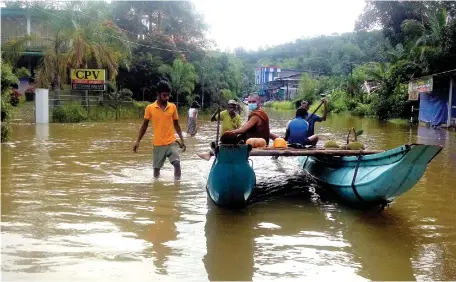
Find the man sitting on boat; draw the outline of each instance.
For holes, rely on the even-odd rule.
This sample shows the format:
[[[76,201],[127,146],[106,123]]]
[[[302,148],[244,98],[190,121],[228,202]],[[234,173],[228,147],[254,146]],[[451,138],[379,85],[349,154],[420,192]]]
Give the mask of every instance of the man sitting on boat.
[[[225,133],[227,131],[233,130],[237,129],[241,127],[241,120],[240,116],[236,111],[238,106],[235,100],[229,100],[228,103],[228,109],[223,111],[219,112],[222,109],[218,108],[216,112],[212,115],[211,120],[213,122],[218,120],[218,113],[220,112],[221,134]]]
[[[309,122],[304,118],[308,116],[307,110],[304,108],[299,108],[296,112],[295,118],[288,123],[286,128],[285,139],[289,144],[299,144],[303,146],[310,145],[315,145],[318,141],[318,136],[314,135],[308,136],[308,132],[310,128],[309,126]]]
[[[225,131],[223,135],[232,135],[237,136],[236,140],[236,144],[243,142],[250,138],[262,138],[266,140],[266,144],[269,144],[269,139],[273,140],[280,136],[270,132],[269,127],[269,119],[267,114],[260,106],[261,101],[259,95],[253,95],[248,98],[248,106],[250,113],[247,121],[241,128],[229,131]],[[197,154],[199,157],[210,161],[210,157],[215,154],[211,151],[210,152]]]
[[[306,109],[307,113],[304,119],[306,119],[307,120],[309,124],[309,128],[307,133],[307,137],[309,137],[315,134],[314,132],[315,122],[321,122],[326,120],[327,112],[327,100],[323,97],[322,102],[324,105],[323,115],[321,117],[315,113],[310,116],[310,118],[308,118],[308,113],[310,105],[308,101],[303,101],[302,100],[300,109],[301,108]]]
[[[239,141],[245,141],[250,138],[262,138],[266,140],[266,144],[269,144],[270,137],[273,141],[279,135],[271,134],[269,128],[269,119],[267,114],[261,107],[261,101],[259,95],[253,95],[248,97],[248,108],[250,112],[248,118],[247,122],[240,128],[235,130],[230,131],[231,134],[235,134],[239,136]]]

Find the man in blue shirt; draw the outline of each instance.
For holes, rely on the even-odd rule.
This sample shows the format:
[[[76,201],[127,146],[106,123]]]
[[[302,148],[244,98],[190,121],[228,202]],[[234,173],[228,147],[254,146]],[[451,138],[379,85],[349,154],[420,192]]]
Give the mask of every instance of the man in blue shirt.
[[[315,122],[321,122],[326,120],[327,112],[327,102],[325,98],[323,98],[322,101],[324,105],[323,115],[322,117],[318,116],[320,115],[314,114],[308,119],[308,113],[310,105],[307,101],[303,101],[302,100],[300,109],[301,108],[305,109],[307,112],[305,119],[307,119],[308,123],[309,123],[308,136],[311,136],[315,134],[314,132]]]
[[[305,116],[307,116],[307,110],[303,108],[299,108],[296,112],[296,117],[287,124],[285,136],[285,140],[290,144],[299,144],[303,146],[310,145],[315,145],[318,141],[318,135],[311,135],[309,136],[308,132],[310,124],[305,120]]]

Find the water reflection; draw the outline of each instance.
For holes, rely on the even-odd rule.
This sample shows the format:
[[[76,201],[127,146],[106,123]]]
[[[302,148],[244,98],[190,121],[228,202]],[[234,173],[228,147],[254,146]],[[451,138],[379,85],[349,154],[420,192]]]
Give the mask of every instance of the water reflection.
[[[205,234],[206,238],[207,254],[203,257],[203,262],[210,281],[251,281],[254,273],[254,224],[253,219],[248,210],[238,211],[239,212],[224,210],[215,207],[211,204],[206,217]]]
[[[161,195],[157,197],[147,200],[146,212],[138,212],[135,223],[142,225],[140,229],[137,233],[140,237],[148,242],[152,243],[152,247],[148,249],[147,257],[151,258],[158,274],[168,275],[167,264],[168,260],[174,250],[169,246],[169,242],[177,240],[178,233],[176,228],[176,224],[180,219],[180,209],[177,197],[180,189],[181,189],[179,180],[172,183],[162,183],[159,181],[154,181],[151,187],[146,188],[152,192],[145,192],[148,194],[152,193]]]
[[[313,188],[302,183],[303,178],[296,178],[281,185],[286,188],[281,191],[272,188],[274,200],[265,202],[266,197],[257,197],[256,203],[243,211],[229,211],[216,208],[212,204],[207,213],[205,231],[207,243],[207,253],[203,260],[210,281],[217,280],[237,280],[248,281],[257,279],[262,280],[272,277],[288,278],[317,277],[335,278],[342,274],[349,277],[353,280],[365,280],[356,274],[357,264],[350,263],[354,260],[349,244],[342,236],[342,227],[341,222],[335,221],[329,214],[335,209],[335,205],[326,203],[323,196],[318,195]],[[297,186],[298,181],[302,184]]]
[[[344,217],[346,222],[343,234],[344,237],[351,245],[352,252],[357,261],[361,263],[361,268],[358,270],[360,275],[374,281],[416,281],[411,259],[416,255],[415,244],[416,235],[405,218],[403,218],[392,210],[388,210],[383,212],[373,211],[355,214],[353,211],[344,213],[337,212],[337,217]],[[353,217],[352,221],[349,217]]]
[[[253,198],[254,203],[243,212],[232,212],[207,206],[207,197],[204,185],[211,163],[199,160],[195,153],[206,149],[215,136],[215,123],[201,122],[196,138],[188,138],[188,151],[182,154],[183,179],[178,185],[173,182],[172,166],[166,164],[161,181],[152,181],[151,155],[152,147],[149,134],[139,154],[131,154],[131,145],[137,134],[138,122],[51,124],[39,128],[34,124],[14,124],[12,141],[2,145],[2,218],[2,280],[30,281],[38,279],[42,281],[87,280],[166,280],[256,280],[318,278],[354,280],[456,280],[456,227],[453,216],[456,212],[454,182],[456,171],[455,133],[451,131],[402,126],[348,116],[329,116],[328,121],[316,124],[316,131],[325,137],[344,141],[349,127],[363,128],[362,141],[370,148],[387,149],[406,143],[441,144],[444,148],[431,164],[420,182],[382,214],[369,214],[341,206],[331,195],[323,192],[317,183],[303,173],[294,158],[280,158],[276,162],[268,158],[252,157],[259,186]],[[272,131],[280,133],[294,113],[270,113]]]

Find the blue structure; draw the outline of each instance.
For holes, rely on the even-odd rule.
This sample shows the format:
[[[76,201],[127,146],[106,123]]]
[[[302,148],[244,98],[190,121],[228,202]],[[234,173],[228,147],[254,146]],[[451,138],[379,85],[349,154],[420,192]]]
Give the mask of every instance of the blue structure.
[[[419,113],[418,117],[419,121],[427,123],[433,126],[456,126],[456,91],[455,87],[456,75],[456,70],[446,72],[432,75],[424,78],[420,78],[409,82],[409,100],[414,101],[419,101]]]
[[[206,188],[210,197],[215,204],[222,207],[231,208],[241,208],[246,206],[249,201],[256,184],[256,178],[255,173],[248,161],[249,153],[251,149],[251,145],[221,145],[216,148],[216,156],[212,167],[210,171]]]
[[[363,155],[363,151],[359,151],[359,155],[353,156],[333,156],[322,154],[313,154],[299,158],[300,166],[323,184],[327,186],[343,200],[351,203],[371,206],[388,203],[410,190],[422,177],[429,163],[443,148],[439,145],[406,144],[393,149],[373,154]],[[209,196],[216,205],[227,208],[242,208],[248,205],[256,184],[256,178],[255,173],[248,161],[249,154],[253,156],[266,156],[277,155],[277,152],[273,154],[265,154],[263,150],[252,150],[250,145],[220,145],[216,150],[216,158],[210,171],[206,188]],[[279,154],[285,156],[286,150]]]
[[[355,156],[343,157],[308,156],[298,158],[302,167],[321,182],[326,185],[341,198],[351,203],[362,204],[384,204],[392,201],[396,198],[410,190],[422,177],[426,169],[429,162],[441,151],[442,147],[437,145],[403,145],[394,149],[379,153],[360,157]]]
[[[276,66],[263,66],[261,67],[256,69],[255,72],[255,85],[259,85],[259,93],[257,93],[261,96],[265,96],[267,91],[268,82],[272,81],[277,77],[278,77],[281,71],[280,67]]]

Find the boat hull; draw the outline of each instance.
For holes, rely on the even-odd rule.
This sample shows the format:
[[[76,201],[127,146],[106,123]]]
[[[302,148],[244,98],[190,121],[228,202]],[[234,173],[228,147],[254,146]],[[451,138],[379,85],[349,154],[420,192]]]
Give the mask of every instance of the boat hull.
[[[301,167],[308,172],[321,182],[325,184],[341,198],[351,203],[368,204],[388,203],[410,190],[420,179],[423,175],[429,162],[441,151],[442,147],[433,145],[414,145],[403,145],[399,147],[379,153],[360,157],[353,156],[349,157],[316,157],[312,156],[300,157],[299,160]]]
[[[256,177],[253,168],[249,165],[248,158],[251,147],[247,145],[229,146],[220,145],[217,149],[217,154],[209,174],[206,188],[209,196],[216,205],[227,208],[241,208],[247,206],[256,184]]]

